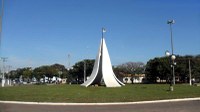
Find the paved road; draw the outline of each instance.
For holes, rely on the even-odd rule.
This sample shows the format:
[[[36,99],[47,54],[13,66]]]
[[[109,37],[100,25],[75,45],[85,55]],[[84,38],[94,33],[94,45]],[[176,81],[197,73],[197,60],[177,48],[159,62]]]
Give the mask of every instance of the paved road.
[[[97,106],[99,105],[91,106],[58,106],[40,105],[14,104],[6,104],[0,103],[0,112],[200,112],[200,102],[199,100],[197,101],[188,101],[174,102],[160,103],[142,104],[138,104],[120,105],[110,105],[104,106],[106,105]]]

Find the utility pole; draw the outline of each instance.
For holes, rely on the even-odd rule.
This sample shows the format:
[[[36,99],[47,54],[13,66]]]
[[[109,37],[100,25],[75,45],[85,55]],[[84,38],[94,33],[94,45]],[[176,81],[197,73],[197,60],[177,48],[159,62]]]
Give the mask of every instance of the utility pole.
[[[3,75],[2,78],[2,87],[4,87],[5,83],[5,75],[4,77],[5,69],[5,62],[7,61],[7,57],[1,57],[1,60],[3,61],[3,65],[2,69],[3,67],[2,72],[3,72],[2,75]]]
[[[190,87],[192,85],[191,76],[191,69],[190,62],[190,58],[189,60],[189,81]]]
[[[10,87],[11,84],[10,75],[9,71],[10,72],[12,66],[10,65],[6,66],[8,67],[8,71],[7,69],[8,75],[7,83]]]
[[[1,57],[2,49],[1,50],[2,42],[1,44],[2,36],[2,22],[3,18],[4,6],[4,0],[0,1],[2,2],[1,5],[0,18],[0,57]],[[4,87],[5,80],[4,76],[4,72],[3,70],[2,83],[2,87]],[[3,61],[4,63],[5,58]],[[0,74],[2,72],[1,70]],[[3,58],[1,58],[1,59],[2,59]],[[3,69],[4,69],[4,68],[3,67]]]
[[[70,65],[70,61],[71,55],[69,53],[67,57],[69,58],[67,58],[68,60],[67,70],[70,70],[71,69]]]

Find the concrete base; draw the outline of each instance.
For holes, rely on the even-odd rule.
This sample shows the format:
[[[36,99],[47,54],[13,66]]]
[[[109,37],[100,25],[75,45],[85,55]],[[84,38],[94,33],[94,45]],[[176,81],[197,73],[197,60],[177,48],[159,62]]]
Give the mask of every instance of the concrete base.
[[[1,82],[3,88],[5,85],[5,79],[2,79],[2,84]]]
[[[169,89],[169,91],[174,91],[173,86],[170,86]]]

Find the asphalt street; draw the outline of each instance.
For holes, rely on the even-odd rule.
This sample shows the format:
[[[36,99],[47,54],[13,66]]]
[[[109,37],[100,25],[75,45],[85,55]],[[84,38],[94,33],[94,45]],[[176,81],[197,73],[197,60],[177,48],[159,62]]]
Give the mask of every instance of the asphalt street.
[[[48,105],[41,105],[23,104],[12,104],[0,103],[0,112],[200,112],[200,101],[198,100],[194,101],[187,101],[173,102],[157,103],[141,104],[137,104],[119,105],[89,105],[85,106],[71,105],[60,106]]]

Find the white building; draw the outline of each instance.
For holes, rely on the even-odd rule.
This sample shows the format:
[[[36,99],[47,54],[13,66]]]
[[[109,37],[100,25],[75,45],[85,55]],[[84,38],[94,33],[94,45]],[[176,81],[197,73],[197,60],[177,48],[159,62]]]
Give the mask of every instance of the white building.
[[[145,78],[145,74],[137,74],[133,75],[129,74],[126,74],[123,78],[123,82],[126,83],[132,83],[133,80],[133,83],[143,83]]]

